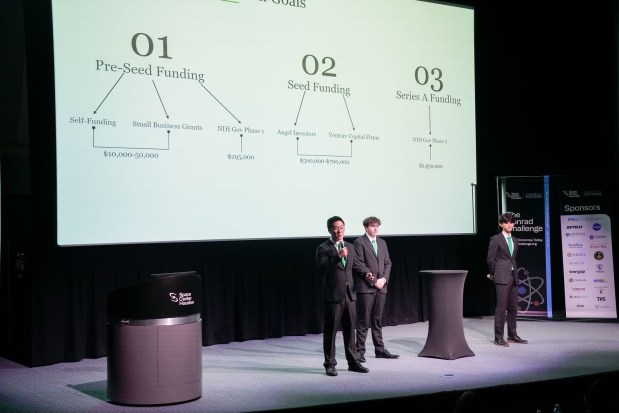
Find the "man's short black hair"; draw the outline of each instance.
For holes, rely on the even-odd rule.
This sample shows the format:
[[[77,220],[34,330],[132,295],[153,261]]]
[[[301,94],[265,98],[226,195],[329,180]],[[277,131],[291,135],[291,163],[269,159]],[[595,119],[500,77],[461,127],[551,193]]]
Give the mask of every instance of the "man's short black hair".
[[[516,218],[513,212],[505,212],[499,216],[499,221],[498,219],[499,224],[508,223],[514,223],[516,222]]]
[[[327,226],[328,230],[331,230],[334,222],[340,221],[344,224],[345,224],[344,220],[341,217],[337,216],[332,216],[334,217],[330,217],[327,221]]]

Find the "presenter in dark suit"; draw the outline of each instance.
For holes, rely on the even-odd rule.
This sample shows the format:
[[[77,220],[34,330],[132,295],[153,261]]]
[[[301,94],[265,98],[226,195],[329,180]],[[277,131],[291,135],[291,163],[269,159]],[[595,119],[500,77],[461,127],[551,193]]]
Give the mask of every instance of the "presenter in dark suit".
[[[376,358],[396,359],[400,356],[391,353],[385,348],[382,333],[382,315],[388,291],[387,287],[392,266],[386,242],[377,236],[381,221],[376,217],[368,217],[363,220],[363,224],[366,234],[354,240],[355,254],[356,258],[354,263],[355,279],[357,294],[357,325],[356,344],[361,362],[365,362],[366,340],[368,329],[370,329]]]
[[[527,340],[520,338],[517,333],[518,288],[517,267],[516,259],[518,251],[518,239],[512,236],[512,232],[516,219],[515,215],[511,212],[507,212],[500,215],[498,221],[502,231],[490,238],[487,256],[488,278],[494,282],[496,293],[496,304],[494,318],[494,344],[505,347],[512,343],[526,344]],[[504,338],[506,320],[507,322],[507,343]]]
[[[344,241],[345,225],[343,219],[338,216],[333,216],[327,220],[327,228],[331,235],[330,239],[319,245],[316,250],[316,260],[318,269],[322,276],[322,295],[325,306],[325,313],[323,339],[324,365],[327,376],[337,376],[335,342],[338,329],[341,323],[346,358],[348,363],[348,370],[361,373],[366,373],[370,371],[359,362],[359,358],[355,345],[356,301],[356,296],[354,288],[353,265],[355,256],[352,245]]]

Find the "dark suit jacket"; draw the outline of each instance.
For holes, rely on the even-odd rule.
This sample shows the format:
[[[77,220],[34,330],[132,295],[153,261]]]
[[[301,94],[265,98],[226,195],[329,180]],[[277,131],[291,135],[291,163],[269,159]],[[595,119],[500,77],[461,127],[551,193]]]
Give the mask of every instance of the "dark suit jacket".
[[[348,292],[350,300],[356,300],[353,275],[353,267],[355,259],[355,252],[352,244],[345,242],[343,243],[348,249],[348,257],[346,267],[342,264],[334,243],[329,239],[317,247],[316,254],[316,259],[318,270],[321,273],[323,281],[322,294],[323,300],[329,302],[342,302]]]
[[[510,257],[508,244],[502,232],[500,232],[490,238],[487,256],[487,262],[489,274],[494,276],[494,283],[499,284],[510,284],[515,278],[517,267],[516,259],[518,250],[518,239],[512,235],[513,253]],[[512,267],[514,271],[512,273]]]
[[[356,281],[356,288],[358,293],[372,293],[379,291],[382,293],[386,293],[392,265],[386,243],[382,238],[376,237],[378,253],[378,257],[376,256],[371,242],[367,235],[363,235],[354,241],[355,253],[356,257],[354,266]],[[378,290],[374,286],[378,278],[385,278],[387,281],[382,289]],[[366,273],[371,272],[375,275],[375,279],[371,281],[366,279]]]

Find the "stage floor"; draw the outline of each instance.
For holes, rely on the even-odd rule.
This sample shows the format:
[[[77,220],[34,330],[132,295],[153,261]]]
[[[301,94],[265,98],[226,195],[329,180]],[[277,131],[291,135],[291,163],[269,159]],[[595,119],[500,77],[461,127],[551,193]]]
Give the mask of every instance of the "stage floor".
[[[203,392],[200,398],[190,402],[161,406],[124,406],[108,402],[106,393],[107,375],[107,358],[87,359],[77,362],[29,368],[0,358],[0,412],[29,412],[81,413],[90,412],[179,412],[212,413],[284,410],[325,410],[341,404],[359,405],[392,400],[408,403],[410,409],[417,403],[429,412],[448,411],[458,393],[470,389],[504,389],[527,383],[526,391],[565,379],[581,377],[588,378],[619,371],[619,322],[611,321],[578,320],[574,321],[518,320],[519,336],[529,340],[529,344],[512,344],[506,348],[493,345],[493,317],[464,318],[465,339],[475,355],[452,360],[418,357],[425,344],[428,331],[428,322],[385,327],[383,333],[387,349],[401,357],[396,360],[375,358],[369,335],[366,367],[371,371],[366,374],[348,372],[340,335],[337,343],[338,377],[327,377],[323,368],[322,334],[297,336],[214,345],[202,348]],[[434,394],[431,410],[423,398]],[[580,397],[580,395],[557,393],[557,397]],[[506,408],[493,411],[515,411]]]

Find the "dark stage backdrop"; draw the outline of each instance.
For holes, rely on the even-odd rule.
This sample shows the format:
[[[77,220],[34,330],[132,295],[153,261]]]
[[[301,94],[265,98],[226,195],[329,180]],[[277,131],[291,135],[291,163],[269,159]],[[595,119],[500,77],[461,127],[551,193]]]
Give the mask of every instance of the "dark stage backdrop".
[[[203,344],[322,332],[322,304],[319,294],[321,280],[315,269],[314,250],[322,239],[167,244],[58,248],[55,243],[55,172],[53,67],[49,67],[51,38],[40,35],[51,31],[38,2],[18,0],[2,3],[0,32],[10,41],[0,43],[1,54],[10,64],[0,65],[0,103],[2,151],[2,276],[0,283],[0,354],[26,365],[41,365],[106,355],[106,299],[109,292],[147,278],[150,273],[195,269],[202,276],[204,325]],[[485,277],[485,255],[489,236],[498,232],[495,177],[575,174],[612,168],[613,214],[617,215],[617,83],[617,3],[609,1],[572,9],[530,0],[497,2],[470,1],[476,6],[476,77],[478,186],[477,201],[479,222],[477,235],[387,238],[395,266],[384,318],[387,325],[425,321],[418,271],[422,269],[468,269],[464,293],[464,317],[493,314],[494,288]],[[333,210],[346,218],[346,211]],[[24,42],[33,46],[24,51]]]
[[[32,46],[26,48],[30,136],[28,172],[30,176],[29,197],[11,199],[7,204],[27,225],[27,230],[15,223],[3,248],[4,260],[12,266],[14,250],[26,251],[22,269],[10,268],[7,274],[12,283],[9,289],[3,289],[3,319],[7,321],[7,333],[2,344],[2,354],[27,365],[34,366],[106,356],[106,299],[110,291],[148,279],[151,273],[196,270],[202,279],[203,297],[203,345],[323,332],[323,304],[320,294],[322,281],[315,267],[315,247],[328,237],[324,216],[324,238],[277,240],[111,245],[107,246],[58,247],[56,243],[54,114],[50,40],[37,34],[50,32],[46,10],[36,7],[24,7],[26,43]],[[482,236],[470,235],[403,237],[387,238],[394,266],[384,318],[385,326],[426,321],[418,271],[429,269],[467,269],[469,274],[465,291],[465,315],[489,314],[492,310],[493,290],[485,278],[485,249],[489,233],[482,229]],[[492,188],[492,180],[483,179],[477,190],[484,195]],[[493,202],[484,203],[479,213],[494,215]],[[362,227],[361,222],[346,222],[349,229]],[[346,217],[346,212],[335,208],[332,213]]]
[[[46,259],[32,265],[31,269],[38,274],[33,288],[32,317],[32,358],[25,363],[32,366],[106,356],[107,294],[116,289],[148,279],[151,273],[190,270],[196,270],[201,275],[203,294],[203,346],[254,339],[321,333],[323,326],[323,307],[320,293],[322,280],[316,269],[314,251],[322,239],[173,244],[69,248],[58,249]],[[473,269],[463,256],[484,266],[484,247],[476,246],[473,235],[429,238],[386,238],[394,265],[384,317],[384,325],[394,325],[424,321],[428,318],[423,312],[424,302],[418,271],[424,269],[469,269],[465,297],[465,315],[487,313],[493,309],[487,298],[493,294],[481,268]]]

